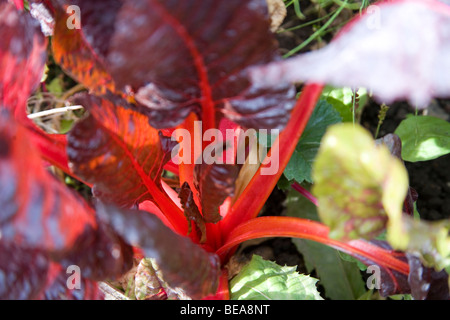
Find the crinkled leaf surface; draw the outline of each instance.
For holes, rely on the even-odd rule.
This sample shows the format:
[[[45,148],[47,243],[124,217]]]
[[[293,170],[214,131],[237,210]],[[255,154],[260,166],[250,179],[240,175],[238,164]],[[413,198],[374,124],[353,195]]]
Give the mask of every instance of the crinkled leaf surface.
[[[339,87],[364,87],[371,91],[379,101],[389,104],[395,100],[406,99],[414,106],[423,107],[434,97],[448,97],[450,93],[450,22],[450,6],[434,0],[398,0],[382,2],[369,7],[363,15],[345,27],[337,38],[324,48],[263,67],[256,67],[253,73],[253,79],[264,85],[295,81],[310,81],[329,84]]]
[[[184,211],[184,214],[189,224],[189,233],[191,230],[191,221],[194,223],[200,234],[200,243],[204,243],[206,240],[206,228],[205,221],[198,208],[195,202],[193,193],[191,190],[188,182],[184,182],[180,189],[178,196]]]
[[[68,154],[74,173],[93,184],[93,194],[103,201],[113,203],[125,207],[130,207],[145,200],[152,200],[150,193],[161,188],[160,179],[164,164],[170,159],[170,153],[173,143],[148,124],[148,117],[136,111],[124,100],[109,94],[107,99],[85,94],[80,94],[75,99],[76,103],[80,104],[89,110],[90,114],[87,118],[77,123],[68,135]]]
[[[220,205],[222,205],[225,199],[234,195],[235,183],[239,173],[239,168],[237,165],[212,163],[210,164],[203,163],[196,165],[194,172],[194,183],[199,194],[203,216],[206,222],[216,223],[221,220],[219,209]]]
[[[0,263],[0,300],[24,300],[37,298],[41,291],[45,285],[46,279],[45,275],[47,272],[49,263],[47,255],[40,251],[32,249],[25,249],[13,243],[2,240],[0,243],[1,256]]]
[[[317,279],[297,272],[295,267],[281,266],[271,261],[265,260],[261,257],[257,255],[253,255],[252,260],[246,265],[241,270],[230,282],[231,299],[236,300],[323,300],[316,288]]]
[[[164,278],[172,288],[179,287],[185,290],[186,294],[194,299],[200,299],[208,295],[215,294],[219,284],[220,268],[220,264],[218,256],[213,253],[209,253],[193,242],[188,238],[176,234],[162,223],[157,217],[144,211],[119,209],[111,206],[99,205],[98,211],[103,221],[107,223],[121,236],[131,245],[142,249],[146,257],[154,259],[159,266]]]
[[[65,49],[55,48],[62,64],[80,79],[87,79],[90,73],[101,76],[106,69],[119,89],[128,92],[134,92],[136,100],[147,108],[142,110],[149,116],[152,126],[160,128],[174,127],[179,124],[192,112],[196,112],[208,126],[212,126],[216,119],[226,117],[246,127],[285,127],[294,102],[295,90],[292,86],[284,84],[276,85],[270,88],[263,88],[253,85],[246,74],[249,66],[266,63],[280,58],[277,52],[277,44],[270,30],[270,23],[267,14],[266,0],[206,0],[167,1],[155,0],[121,1],[111,0],[102,3],[84,0],[79,0],[74,3],[80,7],[83,24],[81,30],[64,30],[64,26],[55,29],[55,37],[60,32]],[[74,54],[69,53],[70,43],[76,49]],[[95,89],[99,83],[85,83]],[[84,58],[90,54],[91,60]]]
[[[419,257],[424,265],[430,268],[434,268],[439,271],[450,266],[450,238],[449,234],[450,228],[450,219],[438,221],[428,221],[415,219],[407,215],[403,215],[398,219],[393,219],[393,223],[388,225],[387,234],[387,239],[394,248],[399,250],[406,251]]]
[[[1,239],[7,241],[13,241],[26,247],[40,248],[51,251],[64,251],[71,248],[78,236],[89,226],[96,228],[95,216],[84,200],[54,178],[44,168],[39,154],[30,143],[28,131],[15,123],[13,119],[3,113],[0,117],[0,186],[2,191],[0,197],[0,205],[2,209],[0,215],[0,225]]]
[[[46,54],[47,41],[42,33],[38,22],[25,12],[19,12],[12,4],[5,1],[0,1],[0,37],[2,40],[0,43],[0,102],[3,106],[24,114],[26,109],[26,102],[30,95],[40,82],[43,73],[47,55]]]
[[[431,160],[450,153],[450,123],[442,119],[431,116],[413,116],[411,115],[400,123],[395,132],[400,138],[402,143],[402,156],[403,160],[411,162],[424,161]]]
[[[87,205],[84,200],[58,181],[44,168],[38,153],[30,143],[29,131],[17,124],[4,110],[0,117],[0,186],[2,191],[0,197],[0,262],[0,295],[6,299],[41,299],[49,297],[53,298],[76,299],[97,297],[99,293],[93,279],[113,278],[123,273],[131,266],[132,250],[123,240],[104,225],[99,225],[92,208]],[[82,291],[67,290],[65,267],[76,264],[82,271]],[[62,274],[56,276],[55,269]]]
[[[121,5],[121,1],[107,1],[109,2],[89,1],[88,5],[81,6],[81,1],[59,1],[60,5],[55,6],[55,19],[54,34],[52,38],[52,51],[55,61],[72,77],[95,93],[102,94],[115,90],[115,85],[104,60],[100,54],[107,49],[111,35],[114,30],[114,25],[115,17]],[[82,22],[82,28],[68,27],[71,23],[74,24],[77,17],[77,12],[67,8],[70,5],[76,5],[80,8],[79,17]]]
[[[403,204],[408,190],[408,176],[406,170],[400,160],[390,154],[388,148],[384,145],[377,146],[369,133],[362,127],[348,123],[331,126],[323,139],[313,170],[313,178],[315,182],[313,192],[318,198],[319,205],[318,209],[321,220],[330,227],[330,236],[343,239],[353,239],[363,237],[371,239],[385,229],[388,216],[385,212],[390,212],[389,219],[397,219],[401,217]]]
[[[444,269],[438,272],[432,268],[424,267],[421,259],[411,254],[407,254],[410,269],[410,273],[408,278],[411,288],[411,294],[415,300],[447,300],[450,298],[448,280],[449,276]]]
[[[294,180],[299,183],[306,181],[312,183],[312,179],[311,175],[313,163],[319,148],[321,140],[328,126],[342,121],[338,112],[327,102],[323,100],[320,100],[314,110],[290,160],[284,171],[285,176],[289,181]]]

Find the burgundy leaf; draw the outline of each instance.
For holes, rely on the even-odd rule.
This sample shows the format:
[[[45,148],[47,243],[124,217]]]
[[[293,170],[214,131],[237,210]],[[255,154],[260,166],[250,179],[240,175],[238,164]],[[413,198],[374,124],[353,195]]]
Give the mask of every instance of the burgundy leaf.
[[[68,283],[71,272],[67,273],[66,268],[63,269],[58,265],[54,263],[50,265],[49,272],[47,275],[47,283],[45,289],[38,298],[42,300],[104,300],[104,293],[98,287],[96,282],[86,278],[80,277],[79,281],[80,288],[69,288]]]
[[[25,11],[18,11],[12,4],[2,0],[0,4],[0,105],[15,111],[22,116],[26,115],[26,102],[41,80],[46,60],[46,54],[47,42],[40,29],[39,23],[34,19]]]
[[[195,202],[193,193],[190,187],[188,182],[184,182],[180,190],[178,195],[180,199],[181,204],[184,210],[184,213],[188,221],[189,225],[189,233],[191,230],[191,221],[193,221],[198,229],[200,233],[200,243],[204,243],[206,240],[206,227],[204,219],[199,210]]]
[[[433,268],[424,267],[419,257],[417,257],[411,254],[407,254],[410,270],[408,281],[409,281],[411,288],[411,294],[415,300],[450,300],[449,289],[448,274],[443,270],[438,272]]]
[[[25,249],[13,243],[2,240],[0,243],[0,300],[23,300],[36,299],[46,283],[46,274],[48,269],[49,263],[47,255],[40,251],[33,249]]]
[[[220,274],[220,263],[217,254],[207,252],[188,238],[176,234],[162,223],[157,217],[144,211],[119,209],[110,206],[100,205],[97,210],[101,218],[108,223],[132,246],[140,247],[143,251],[146,257],[154,258],[161,269],[164,278],[171,287],[182,287],[188,295],[194,299],[200,299],[208,295],[215,293],[218,287]]]
[[[365,257],[360,257],[356,254],[353,256],[363,263],[368,266],[375,266],[379,267],[380,273],[379,291],[381,296],[386,297],[391,295],[400,294],[409,294],[411,290],[408,280],[408,276],[395,270],[384,267],[379,265],[373,261]],[[370,242],[384,249],[393,250],[387,242],[378,240],[371,240]],[[399,252],[392,251],[393,255],[396,259],[402,260],[406,262],[407,260],[406,256],[403,253]]]
[[[236,165],[215,163],[211,164],[203,163],[195,166],[194,175],[194,183],[196,188],[199,193],[199,197],[201,202],[202,214],[206,222],[216,223],[221,220],[219,208],[222,205],[226,198],[233,196],[235,188],[235,182],[238,176],[240,167]]]
[[[15,123],[7,113],[3,112],[0,116],[0,187],[1,191],[0,196],[0,228],[1,240],[14,242],[25,247],[38,248],[54,252],[66,251],[70,248],[81,233],[89,226],[96,228],[95,217],[92,210],[83,199],[74,193],[63,184],[58,181],[48,172],[43,167],[39,154],[30,143],[28,131]]]
[[[163,1],[159,0],[109,1],[96,4],[92,1],[80,0],[75,2],[86,15],[82,17],[84,38],[98,57],[90,66],[101,59],[103,68],[109,70],[118,88],[127,92],[132,89],[137,101],[146,107],[144,111],[149,116],[152,126],[161,128],[173,127],[180,123],[192,112],[196,112],[207,127],[215,127],[216,120],[224,116],[246,127],[261,127],[282,128],[286,124],[294,104],[295,90],[293,86],[282,84],[267,88],[262,88],[252,84],[247,75],[247,67],[279,59],[276,42],[270,30],[270,22],[267,13],[266,0],[209,0]],[[65,41],[66,48],[63,55],[58,55],[60,59],[72,59],[69,44]],[[81,72],[87,74],[90,68]]]
[[[148,124],[148,118],[143,114],[133,110],[125,100],[109,94],[108,99],[85,94],[81,94],[76,97],[75,102],[82,105],[89,110],[90,115],[75,125],[68,136],[68,154],[74,173],[86,181],[92,183],[94,195],[105,202],[114,203],[122,207],[131,207],[143,201],[152,199],[151,193],[160,192],[161,185],[160,180],[162,171],[165,164],[171,157],[171,147],[175,144],[168,138],[163,136]]]
[[[115,234],[109,226],[99,222],[97,230],[95,230],[91,227],[87,228],[77,239],[74,245],[69,252],[61,256],[55,255],[51,256],[53,260],[57,261],[64,269],[71,265],[77,265],[80,269],[82,278],[88,278],[92,280],[97,280],[114,279],[131,269],[133,265],[133,252],[132,247],[125,243],[122,238]]]
[[[109,73],[107,66],[101,54],[105,51],[114,28],[114,22],[117,11],[120,7],[120,1],[108,1],[108,3],[96,1],[89,1],[89,3],[80,7],[80,1],[60,1],[59,5],[55,5],[55,21],[54,34],[52,40],[52,48],[55,61],[61,66],[64,71],[93,92],[99,94],[103,94],[109,91],[115,92],[115,84]],[[72,5],[78,6],[79,12],[71,10]],[[84,29],[88,29],[95,37],[86,34]],[[82,25],[76,27],[77,17]],[[93,40],[93,43],[89,43],[88,38]],[[79,17],[75,16],[79,13]]]

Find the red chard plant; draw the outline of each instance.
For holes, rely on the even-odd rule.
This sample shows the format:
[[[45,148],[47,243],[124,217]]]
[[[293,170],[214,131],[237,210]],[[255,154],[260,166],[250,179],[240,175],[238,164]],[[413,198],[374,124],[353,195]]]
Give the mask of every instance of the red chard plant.
[[[376,288],[381,296],[408,295],[415,299],[448,299],[450,258],[449,220],[430,222],[418,218],[414,211],[417,194],[410,186],[403,160],[411,161],[415,154],[402,127],[394,134],[375,139],[357,123],[348,123],[326,96],[328,86],[366,88],[379,100],[388,104],[403,98],[422,109],[434,97],[449,97],[450,6],[438,1],[381,1],[357,14],[328,45],[320,49],[283,58],[272,29],[267,0],[94,0],[0,1],[0,262],[0,299],[105,299],[105,292],[121,281],[127,283],[120,295],[140,299],[321,299],[315,278],[255,256],[235,274],[229,270],[240,244],[253,239],[280,237],[306,240],[305,246],[321,244],[342,256],[335,256],[356,268],[377,270]],[[65,96],[59,110],[80,110],[78,118],[66,132],[48,132],[26,108],[33,93],[45,96],[45,76],[50,77],[51,66],[73,82],[75,89]],[[270,195],[283,182],[316,209],[315,219],[301,214],[308,206],[298,206],[295,215],[260,215]],[[442,147],[432,157],[448,154],[448,130],[435,142]],[[425,26],[415,22],[418,15],[426,16]],[[344,1],[339,10],[356,2]],[[247,284],[261,276],[257,284]]]

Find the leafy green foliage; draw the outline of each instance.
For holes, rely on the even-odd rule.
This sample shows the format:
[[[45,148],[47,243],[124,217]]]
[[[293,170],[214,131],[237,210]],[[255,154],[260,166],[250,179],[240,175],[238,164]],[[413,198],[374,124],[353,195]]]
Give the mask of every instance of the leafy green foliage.
[[[304,258],[307,269],[310,274],[313,270],[319,279],[318,284],[324,287],[326,297],[331,299],[344,300],[352,300],[357,299],[365,293],[365,287],[360,270],[357,264],[358,260],[347,261],[342,258],[343,254],[336,250],[328,246],[312,241],[300,239],[293,239],[293,241]],[[317,213],[317,208],[305,198],[293,191],[288,194],[287,207],[287,215],[314,220],[319,220]]]
[[[299,183],[306,181],[312,184],[313,180],[311,175],[313,163],[319,149],[321,140],[328,126],[334,124],[341,122],[342,120],[338,112],[334,109],[332,105],[324,100],[320,100],[315,108],[290,160],[284,171],[284,176],[290,181],[294,180]]]
[[[450,153],[450,122],[431,116],[415,116],[411,115],[404,120],[403,120],[395,131],[402,141],[402,157],[405,161],[414,162],[431,160]]]
[[[230,285],[231,295],[231,299],[238,300],[321,300],[323,299],[317,290],[316,285],[317,280],[307,275],[297,273],[296,268],[287,266],[282,267],[271,261],[268,261],[257,255],[253,255],[252,260],[242,268],[239,274],[232,279]]]

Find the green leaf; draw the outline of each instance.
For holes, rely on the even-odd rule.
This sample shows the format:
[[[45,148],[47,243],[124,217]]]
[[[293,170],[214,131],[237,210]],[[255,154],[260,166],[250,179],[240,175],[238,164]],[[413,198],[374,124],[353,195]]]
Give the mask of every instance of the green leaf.
[[[360,271],[361,263],[355,259],[350,262],[342,259],[344,254],[328,246],[312,241],[300,239],[292,239],[304,259],[308,272],[315,271],[319,280],[325,291],[325,297],[336,300],[354,300],[360,298],[366,291],[364,282]],[[287,199],[287,215],[307,219],[318,221],[317,210],[315,206],[309,200],[298,194],[295,190],[291,190]]]
[[[341,122],[342,120],[338,112],[327,102],[323,100],[320,100],[314,110],[290,160],[284,171],[284,175],[289,181],[294,180],[299,183],[306,181],[311,183],[313,181],[311,176],[312,166],[320,145],[321,140],[328,126],[334,124]]]
[[[365,285],[359,268],[356,263],[343,260],[338,251],[325,245],[313,241],[301,239],[292,239],[305,260],[308,272],[315,270],[317,276],[320,280],[320,284],[324,287],[326,297],[335,300],[355,300],[365,293]]]
[[[323,300],[316,288],[317,279],[296,272],[296,267],[280,266],[273,262],[265,260],[261,257],[257,255],[253,255],[252,260],[246,265],[241,270],[230,282],[231,300]]]
[[[413,116],[411,115],[401,122],[395,132],[401,139],[402,143],[402,158],[406,161],[413,162],[431,160],[449,153],[450,151],[450,123],[442,119],[431,116]]]
[[[322,97],[329,103],[339,112],[343,122],[352,122],[353,120],[352,110],[353,106],[353,91],[350,87],[335,88],[330,86],[326,86],[322,93]],[[361,113],[368,100],[367,90],[363,88],[359,88],[357,92],[359,96],[359,100],[356,112]]]
[[[387,234],[387,238],[389,242],[394,249],[405,251],[419,257],[426,267],[434,268],[438,271],[450,267],[450,219],[438,221],[426,221],[417,219],[406,215],[402,215],[401,219],[395,219],[393,223],[388,225]]]
[[[385,229],[388,217],[385,212],[389,212],[389,218],[394,220],[393,225],[398,226],[397,222],[401,217],[403,205],[408,189],[408,174],[401,160],[392,155],[387,147],[383,144],[377,145],[368,131],[360,126],[347,123],[331,126],[322,140],[322,144],[314,165],[313,176],[314,181],[313,192],[318,199],[319,205],[319,214],[321,221],[330,227],[330,237],[347,240],[361,238],[373,239]]]

